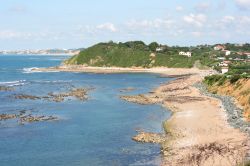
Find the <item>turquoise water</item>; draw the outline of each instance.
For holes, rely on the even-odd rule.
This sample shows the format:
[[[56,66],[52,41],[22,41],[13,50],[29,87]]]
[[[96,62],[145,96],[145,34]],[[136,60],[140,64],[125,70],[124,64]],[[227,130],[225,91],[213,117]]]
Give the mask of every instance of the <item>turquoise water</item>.
[[[35,115],[52,115],[61,118],[57,121],[47,122],[39,122],[22,125],[18,125],[15,121],[7,122],[0,122],[0,165],[3,166],[92,166],[102,165],[106,166],[119,165],[158,165],[160,160],[160,149],[159,145],[151,144],[142,144],[132,141],[131,137],[135,135],[137,129],[153,132],[162,132],[162,121],[169,117],[170,113],[160,106],[156,105],[145,106],[131,103],[119,99],[119,95],[126,94],[136,94],[148,92],[161,83],[168,81],[168,78],[162,78],[154,74],[102,74],[80,73],[62,73],[57,72],[45,73],[34,73],[30,72],[30,68],[35,67],[46,67],[58,65],[67,57],[63,56],[54,56],[2,55],[0,58],[0,86],[7,86],[14,87],[16,91],[10,92],[0,92],[0,114],[7,113],[16,113],[21,110],[29,110]],[[11,97],[15,94],[28,94],[40,96],[48,94],[50,92],[65,92],[73,87],[95,88],[89,92],[89,100],[84,102],[73,99],[59,103],[41,100],[18,100]],[[121,93],[120,88],[134,87],[135,91]]]

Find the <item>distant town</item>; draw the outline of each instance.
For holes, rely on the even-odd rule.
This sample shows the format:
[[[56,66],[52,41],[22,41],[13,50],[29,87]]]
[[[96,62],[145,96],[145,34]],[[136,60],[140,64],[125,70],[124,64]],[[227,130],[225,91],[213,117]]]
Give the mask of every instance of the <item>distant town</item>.
[[[23,54],[28,55],[75,55],[80,53],[80,51],[84,50],[83,48],[80,48],[76,49],[45,49],[29,50],[31,49],[23,50],[0,50],[0,56],[1,54],[3,55],[7,55],[11,54],[16,55],[25,55]]]

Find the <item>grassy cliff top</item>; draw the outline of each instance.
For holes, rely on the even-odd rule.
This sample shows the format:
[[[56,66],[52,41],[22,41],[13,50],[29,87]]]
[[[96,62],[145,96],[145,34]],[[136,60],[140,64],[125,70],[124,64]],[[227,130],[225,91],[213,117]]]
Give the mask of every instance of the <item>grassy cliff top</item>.
[[[158,43],[154,42],[148,45],[147,45],[141,41],[129,41],[131,42],[119,43],[115,43],[111,42],[105,43],[100,43],[90,47],[82,51],[78,54],[69,59],[64,62],[65,64],[74,65],[99,66],[114,67],[112,66],[121,67],[143,67],[147,68],[164,66],[165,67],[186,68],[190,68],[194,66],[198,67],[207,66],[211,66],[214,62],[209,55],[209,48],[205,50],[186,47],[171,47],[164,45],[159,45]],[[191,58],[185,56],[179,55],[179,51],[192,51],[193,55]],[[161,48],[161,50],[156,52],[156,48]]]

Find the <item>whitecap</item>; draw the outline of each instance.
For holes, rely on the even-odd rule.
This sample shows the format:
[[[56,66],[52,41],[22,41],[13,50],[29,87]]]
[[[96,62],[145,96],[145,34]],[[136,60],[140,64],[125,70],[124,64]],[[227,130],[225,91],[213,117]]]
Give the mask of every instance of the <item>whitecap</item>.
[[[25,80],[17,80],[19,81],[14,81],[4,82],[0,82],[0,85],[3,86],[7,86],[11,87],[16,86],[21,86],[27,84],[27,81]]]
[[[36,69],[40,69],[37,67],[32,67],[30,68],[23,68],[23,73],[30,73],[41,72]]]
[[[37,81],[32,81],[32,83],[46,83],[51,84],[49,83],[56,84],[61,84],[73,82],[70,80],[71,81],[57,80],[52,81],[46,80],[35,80]]]

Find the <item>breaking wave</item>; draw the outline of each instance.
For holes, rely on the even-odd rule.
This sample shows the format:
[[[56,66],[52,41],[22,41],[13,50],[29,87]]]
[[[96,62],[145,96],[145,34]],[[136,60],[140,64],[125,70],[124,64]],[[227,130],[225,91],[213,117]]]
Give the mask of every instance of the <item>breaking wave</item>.
[[[21,80],[17,81],[13,81],[5,82],[0,82],[0,86],[10,86],[8,87],[16,86],[20,86],[24,85],[28,83],[26,80]]]

